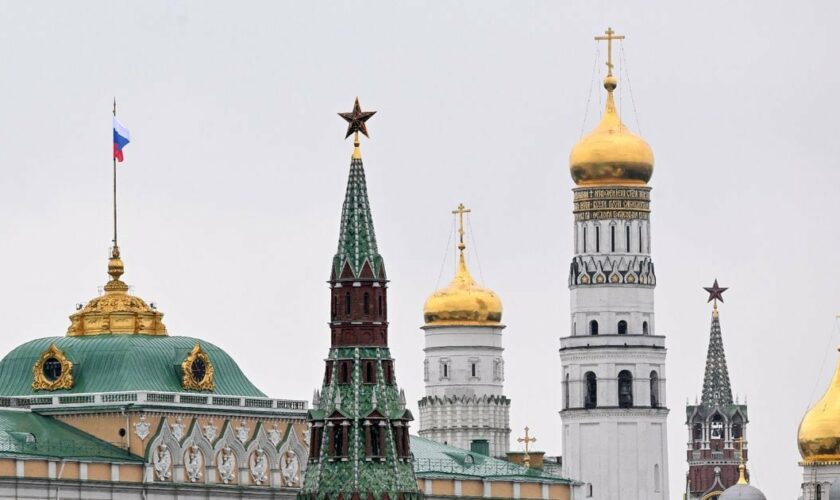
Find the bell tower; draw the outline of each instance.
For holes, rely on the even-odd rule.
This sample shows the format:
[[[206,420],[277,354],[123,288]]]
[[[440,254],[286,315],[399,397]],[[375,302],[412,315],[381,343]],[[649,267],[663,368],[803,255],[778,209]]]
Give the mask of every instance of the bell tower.
[[[613,74],[612,43],[624,39],[610,28],[595,40],[607,41],[606,106],[599,124],[575,145],[570,156],[570,170],[574,183],[574,241],[568,281],[571,303],[569,334],[561,339],[560,355],[562,367],[563,402],[561,414],[563,441],[563,474],[583,482],[584,497],[600,500],[668,500],[667,421],[665,364],[666,352],[664,336],[657,334],[654,313],[654,292],[656,277],[651,256],[650,189],[648,184],[653,172],[654,159],[650,146],[621,122],[613,97],[619,81]]]

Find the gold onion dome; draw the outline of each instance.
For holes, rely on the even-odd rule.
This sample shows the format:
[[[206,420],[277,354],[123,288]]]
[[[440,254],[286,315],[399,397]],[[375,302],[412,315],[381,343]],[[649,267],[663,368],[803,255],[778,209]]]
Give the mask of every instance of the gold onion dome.
[[[578,141],[570,155],[570,170],[573,181],[580,186],[619,185],[645,185],[650,179],[653,173],[654,159],[652,150],[646,141],[639,136],[632,133],[621,121],[616,109],[613,92],[617,86],[617,79],[611,74],[604,79],[604,86],[608,93],[605,111],[597,127]]]
[[[800,424],[798,432],[798,444],[801,456],[805,462],[840,462],[840,365],[839,363],[830,385],[821,399],[807,411]]]
[[[129,286],[120,279],[124,271],[124,264],[120,258],[119,247],[114,247],[108,266],[108,273],[111,278],[104,288],[104,294],[91,300],[77,312],[70,316],[71,324],[67,332],[67,336],[78,336],[108,334],[126,334],[167,335],[166,327],[162,322],[163,314],[155,310],[140,298],[129,294]]]
[[[501,322],[502,314],[502,302],[492,290],[479,286],[472,277],[466,265],[464,253],[464,246],[462,242],[459,246],[460,252],[458,266],[455,276],[448,286],[433,293],[426,301],[424,305],[424,319],[427,326],[473,326],[496,325]]]

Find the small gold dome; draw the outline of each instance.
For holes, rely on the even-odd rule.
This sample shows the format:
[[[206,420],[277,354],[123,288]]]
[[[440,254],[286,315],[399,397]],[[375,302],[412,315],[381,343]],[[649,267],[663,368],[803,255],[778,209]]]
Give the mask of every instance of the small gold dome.
[[[835,462],[840,461],[840,365],[839,363],[830,385],[820,401],[810,408],[801,421],[798,432],[798,443],[801,456],[805,462]]]
[[[163,314],[155,310],[139,297],[128,294],[129,286],[120,279],[124,271],[124,265],[119,253],[119,248],[115,246],[108,264],[108,273],[112,279],[104,286],[105,294],[95,298],[77,312],[70,316],[71,324],[67,332],[67,336],[78,336],[108,334],[126,334],[167,335],[166,327],[162,322]]]
[[[448,286],[433,293],[426,301],[424,305],[424,319],[427,326],[472,326],[495,325],[500,323],[502,315],[502,302],[492,290],[480,286],[474,281],[467,268],[461,243],[458,267],[455,277]]]
[[[611,75],[604,80],[604,86],[608,92],[606,108],[601,121],[595,129],[586,135],[573,147],[570,157],[570,168],[573,181],[580,186],[619,185],[645,185],[650,179],[653,173],[654,159],[652,150],[645,140],[629,131],[621,121],[615,106],[613,92],[617,85],[617,80]]]

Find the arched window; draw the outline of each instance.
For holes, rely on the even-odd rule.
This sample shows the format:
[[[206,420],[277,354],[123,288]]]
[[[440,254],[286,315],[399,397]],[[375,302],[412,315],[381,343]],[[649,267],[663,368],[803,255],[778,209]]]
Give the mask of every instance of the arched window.
[[[650,372],[650,404],[652,408],[659,408],[659,381],[658,374],[655,370]]]
[[[734,440],[740,439],[743,435],[742,426],[740,423],[734,423],[732,426],[732,436]]]
[[[711,439],[719,439],[723,438],[723,430],[724,424],[722,416],[718,412],[712,417],[711,426]]]
[[[588,230],[587,232],[587,228],[584,224],[583,231],[583,253],[587,253],[587,236]]]
[[[338,361],[339,367],[339,378],[338,382],[341,384],[350,384],[350,365],[351,361],[346,360]]]
[[[597,407],[597,379],[596,375],[592,372],[586,372],[585,377],[586,389],[584,397],[584,408],[593,408]]]
[[[365,292],[363,296],[363,312],[366,316],[370,314],[370,298],[369,293]]]
[[[697,441],[698,441],[702,440],[703,434],[703,427],[701,423],[696,423],[693,425],[692,432],[692,438]]]
[[[642,230],[642,226],[640,222],[639,227],[638,235],[639,237],[639,253],[642,253],[643,251],[643,245]]]
[[[477,368],[476,363],[471,363],[471,375],[472,377],[476,377],[477,375]]]
[[[624,320],[622,320],[618,322],[618,334],[622,335],[627,334],[627,322]]]
[[[332,319],[336,319],[338,314],[337,310],[338,308],[338,300],[337,295],[334,295],[332,305],[331,315]]]
[[[381,295],[379,295],[378,298],[378,314],[381,316],[383,313],[383,300]]]
[[[644,321],[642,325],[642,331],[643,335],[647,335],[649,334],[648,323],[647,321]]]
[[[596,242],[595,240],[596,246],[596,253],[601,251],[600,250],[600,226],[595,225],[597,226],[595,228],[596,234],[595,233],[596,238]]]
[[[586,497],[590,498],[593,497],[593,486],[590,482],[588,485],[587,483],[587,490]]]
[[[363,375],[363,383],[372,384],[376,382],[375,369],[375,361],[371,360],[365,360],[363,363],[364,370]]]
[[[625,248],[625,249],[629,254],[630,250],[630,226],[629,224],[625,226],[626,233]]]
[[[570,375],[567,373],[565,376],[563,391],[564,393],[564,409],[568,409],[569,407],[570,396],[569,391],[569,385]]]
[[[589,324],[589,331],[590,335],[598,335],[598,322],[595,320],[591,320]]]
[[[633,377],[630,371],[626,370],[622,370],[618,376],[618,400],[620,408],[629,408],[633,406]]]
[[[615,225],[611,225],[610,227],[611,233],[610,237],[611,243],[611,252],[615,252],[615,233],[616,233],[615,229]]]
[[[655,464],[654,467],[654,491],[656,492],[660,492],[660,469],[659,464]]]
[[[345,316],[350,316],[351,312],[351,296],[349,292],[348,291],[345,295]]]

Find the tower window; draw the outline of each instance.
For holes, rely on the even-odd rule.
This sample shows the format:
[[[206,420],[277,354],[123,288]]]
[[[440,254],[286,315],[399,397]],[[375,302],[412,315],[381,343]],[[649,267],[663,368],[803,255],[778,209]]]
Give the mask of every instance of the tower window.
[[[694,440],[698,441],[702,440],[703,433],[703,429],[702,424],[698,423],[694,423],[692,431],[692,435]]]
[[[599,331],[598,330],[598,322],[595,320],[591,320],[589,324],[589,331],[590,335],[598,335]]]
[[[611,225],[610,227],[611,233],[611,252],[615,252],[615,225]]]
[[[363,383],[372,384],[376,382],[375,365],[375,361],[371,360],[364,360],[363,363]]]
[[[339,373],[338,382],[341,384],[350,384],[350,361],[346,360],[339,361]]]
[[[586,226],[584,226],[583,229],[583,253],[587,253],[587,235],[588,231]]]
[[[648,323],[647,321],[644,321],[642,325],[642,331],[643,335],[647,335],[649,334]]]
[[[383,360],[382,363],[385,384],[389,385],[393,385],[394,379],[393,360]]]
[[[642,226],[640,222],[638,230],[639,242],[639,253],[643,253],[643,247],[642,242],[643,244],[642,230]]]
[[[345,316],[349,317],[351,313],[351,296],[349,292],[348,291],[345,295]]]
[[[584,407],[588,409],[597,407],[597,379],[596,375],[592,372],[587,372],[585,375],[586,390],[584,400]]]
[[[595,240],[596,246],[596,250],[595,248],[596,253],[600,252],[600,226],[596,226],[595,230],[596,242]]]
[[[476,363],[471,363],[471,375],[472,377],[476,377],[477,375],[476,367]]]
[[[622,335],[627,334],[627,322],[624,320],[622,320],[618,322],[618,334]]]
[[[448,364],[444,364],[443,367],[443,374],[444,378],[448,378],[449,374],[448,373]]]
[[[660,492],[661,487],[660,484],[660,469],[659,464],[655,464],[654,467],[654,488],[655,492]]]
[[[383,299],[381,295],[380,295],[377,297],[378,301],[378,314],[381,316],[383,313]]]
[[[724,425],[723,423],[723,419],[720,414],[715,414],[712,419],[711,426],[711,439],[721,439],[723,436],[723,429]]]
[[[619,373],[618,380],[618,400],[620,408],[629,408],[633,406],[633,378],[631,372],[627,370],[623,370]]]
[[[338,308],[338,300],[337,295],[334,295],[333,298],[331,314],[332,319],[336,319],[338,314],[337,310]]]
[[[370,298],[369,293],[365,292],[363,296],[363,311],[364,315],[369,315],[370,313]]]
[[[650,372],[650,404],[652,408],[659,408],[659,381],[658,374],[655,370]]]
[[[326,364],[324,380],[324,384],[328,386],[331,382],[332,374],[332,362],[327,360]]]
[[[628,253],[630,252],[630,226],[629,224],[625,226],[626,238],[626,242],[625,248]]]
[[[567,373],[565,376],[563,391],[564,393],[564,409],[568,409],[569,407],[570,396],[569,391],[569,383],[570,375]]]

